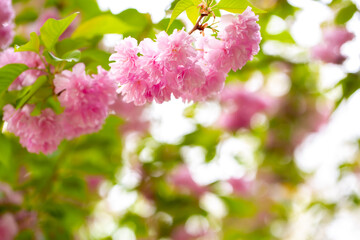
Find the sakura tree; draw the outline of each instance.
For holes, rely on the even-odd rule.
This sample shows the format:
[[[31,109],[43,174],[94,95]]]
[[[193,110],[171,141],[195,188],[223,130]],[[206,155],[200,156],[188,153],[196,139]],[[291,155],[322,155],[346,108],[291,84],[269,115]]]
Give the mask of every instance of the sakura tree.
[[[330,12],[331,17],[319,21],[318,40],[307,46],[301,44],[294,30],[303,7],[286,0],[261,1],[233,0],[169,0],[164,19],[154,23],[151,15],[131,8],[118,13],[102,8],[101,0],[0,0],[0,122],[2,129],[0,142],[0,239],[261,239],[296,239],[298,233],[294,230],[299,212],[318,216],[315,226],[326,228],[337,213],[349,208],[358,208],[358,188],[328,203],[311,183],[314,174],[305,171],[296,159],[296,154],[310,135],[324,128],[335,111],[360,88],[359,70],[348,70],[347,64],[354,59],[344,49],[358,40],[351,26],[359,24],[359,7],[352,1],[319,1],[315,3]],[[327,68],[340,70],[343,76],[327,89],[321,87],[321,70]],[[348,159],[338,169],[340,176],[358,176],[359,161]],[[158,135],[170,135],[173,130],[181,133],[171,141]],[[167,115],[179,114],[172,121],[158,120]],[[165,124],[173,124],[169,131],[161,130]],[[313,233],[311,229],[301,233],[306,238]],[[306,201],[298,196],[308,190]],[[314,239],[324,239],[323,235],[315,233]],[[340,91],[335,97],[328,92]],[[182,127],[181,121],[191,127]],[[156,111],[167,106],[168,110]],[[319,215],[313,212],[319,207]]]

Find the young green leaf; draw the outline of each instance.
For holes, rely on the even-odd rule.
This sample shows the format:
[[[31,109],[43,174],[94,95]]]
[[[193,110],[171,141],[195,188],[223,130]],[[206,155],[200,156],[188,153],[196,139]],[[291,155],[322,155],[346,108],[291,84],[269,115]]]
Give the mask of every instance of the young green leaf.
[[[344,24],[351,19],[354,14],[357,10],[357,9],[356,5],[351,3],[351,4],[341,9],[340,9],[335,18],[335,23],[340,25],[343,24]]]
[[[187,16],[191,22],[195,25],[200,14],[199,12],[199,8],[196,6],[192,6],[187,9],[186,10],[186,11]]]
[[[197,7],[197,5],[195,3],[196,0],[180,0],[176,5],[172,13],[167,29],[167,31],[173,22],[181,13],[194,6]]]
[[[53,65],[57,65],[62,62],[77,62],[79,61],[81,56],[81,52],[78,50],[74,50],[66,53],[60,58],[56,56],[52,53],[48,51],[46,51],[45,50],[44,55],[47,61],[48,62]]]
[[[72,38],[77,38],[81,37],[86,38],[92,38],[99,35],[110,34],[122,34],[131,30],[132,31],[136,30],[136,26],[131,26],[114,16],[109,14],[104,14],[106,15],[101,15],[91,19],[83,23],[76,29],[72,35]]]
[[[16,109],[18,109],[24,106],[33,95],[48,81],[47,76],[43,75],[44,76],[40,76],[33,85],[30,86],[29,90],[25,96],[20,100],[16,107]]]
[[[66,18],[59,20],[52,19],[52,18],[47,20],[44,25],[40,28],[40,35],[41,39],[45,46],[48,50],[52,50],[56,43],[58,39],[62,34],[69,26],[73,21],[76,17],[78,13],[74,13]]]
[[[250,6],[251,7],[253,12],[258,13],[262,13],[266,12],[262,10],[257,8],[251,4],[248,0],[221,0],[215,8],[214,6],[214,10],[216,9],[220,9],[225,10],[229,12],[236,13],[242,13],[246,8]]]
[[[21,46],[17,46],[16,44],[14,51],[15,49],[15,52],[29,51],[33,51],[34,52],[39,53],[40,42],[39,37],[35,32],[32,32],[30,35],[30,41],[25,44]]]
[[[1,68],[0,69],[0,94],[4,91],[6,91],[13,81],[23,72],[28,69],[30,68],[24,64],[8,64]]]

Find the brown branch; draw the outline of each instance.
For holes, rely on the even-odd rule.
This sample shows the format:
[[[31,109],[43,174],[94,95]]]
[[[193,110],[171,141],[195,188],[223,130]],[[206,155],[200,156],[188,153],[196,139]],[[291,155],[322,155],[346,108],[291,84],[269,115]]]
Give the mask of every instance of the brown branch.
[[[201,14],[201,15],[198,19],[192,30],[189,32],[189,35],[193,33],[194,31],[199,30],[203,30],[203,28],[201,24],[200,25],[201,20],[205,17],[209,15],[207,14]]]

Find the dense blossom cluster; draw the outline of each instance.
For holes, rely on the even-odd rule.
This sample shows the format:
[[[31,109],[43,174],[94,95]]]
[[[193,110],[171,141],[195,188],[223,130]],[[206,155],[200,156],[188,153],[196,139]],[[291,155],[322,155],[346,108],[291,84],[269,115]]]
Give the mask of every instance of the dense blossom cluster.
[[[196,38],[183,31],[175,31],[170,36],[164,32],[158,34],[155,42],[149,39],[145,39],[138,45],[136,40],[132,38],[126,38],[117,45],[114,53],[110,59],[116,62],[110,64],[112,73],[117,81],[122,85],[121,89],[125,102],[133,102],[138,106],[154,100],[159,103],[170,100],[171,95],[184,100],[193,100],[198,101],[205,100],[222,90],[227,74],[231,69],[236,70],[241,69],[259,50],[259,45],[261,38],[257,22],[258,18],[248,7],[241,15],[223,18],[224,28],[217,34],[220,39],[210,36]]]
[[[341,48],[343,44],[353,39],[355,34],[348,32],[347,28],[337,27],[335,28],[328,28],[324,30],[323,35],[323,42],[318,45],[314,46],[312,50],[312,54],[315,59],[318,59],[328,63],[341,64],[346,59],[341,53]]]
[[[9,46],[13,39],[14,35],[13,28],[14,28],[14,24],[13,22],[15,15],[14,11],[11,4],[11,0],[0,0],[0,49],[4,49]]]
[[[99,67],[97,75],[86,75],[84,64],[80,63],[73,67],[73,72],[66,70],[55,76],[54,83],[55,87],[55,91],[59,96],[59,100],[61,104],[65,109],[62,114],[57,115],[50,109],[44,109],[39,116],[30,116],[35,106],[31,105],[25,105],[21,110],[16,110],[10,105],[4,106],[4,120],[8,122],[7,130],[20,137],[20,143],[31,152],[37,153],[42,152],[46,154],[51,153],[56,150],[58,145],[64,138],[71,139],[81,135],[95,132],[100,129],[109,113],[109,106],[114,103],[117,96],[116,90],[117,86],[115,82],[110,78],[107,72]]]
[[[62,139],[72,139],[81,135],[99,131],[109,113],[115,113],[120,115],[131,123],[121,131],[137,131],[144,132],[149,124],[141,119],[143,108],[137,109],[135,105],[141,105],[154,100],[159,103],[170,100],[172,95],[185,101],[201,101],[213,96],[222,90],[227,74],[231,69],[235,71],[242,68],[259,50],[260,37],[259,26],[256,22],[259,18],[248,8],[244,13],[238,16],[225,16],[222,22],[223,28],[218,35],[219,39],[212,36],[196,38],[183,31],[175,31],[170,35],[164,32],[159,33],[155,41],[146,38],[138,45],[136,40],[132,38],[126,38],[115,47],[116,52],[109,59],[116,61],[110,64],[112,70],[108,72],[99,67],[96,75],[87,75],[83,63],[76,64],[71,71],[65,70],[54,76],[53,82],[54,92],[64,110],[62,114],[56,114],[51,108],[43,109],[40,115],[36,116],[31,115],[36,105],[27,104],[21,109],[16,109],[10,105],[5,105],[3,120],[7,122],[7,130],[20,137],[20,142],[29,152],[49,154],[56,150]],[[9,90],[20,90],[26,86],[32,85],[40,75],[47,73],[44,60],[33,52],[16,52],[10,48],[0,53],[0,67],[10,63],[21,63],[27,65],[30,69],[22,73],[10,86]],[[119,98],[117,90],[120,83],[120,93],[125,96]],[[7,15],[11,18],[13,14],[10,11]]]
[[[30,69],[25,71],[10,85],[9,90],[19,90],[26,86],[32,85],[36,80],[40,76],[43,74],[42,69],[46,69],[40,58],[36,53],[32,52],[14,52],[14,48],[9,48],[0,53],[0,68],[8,64],[19,63],[27,65]]]

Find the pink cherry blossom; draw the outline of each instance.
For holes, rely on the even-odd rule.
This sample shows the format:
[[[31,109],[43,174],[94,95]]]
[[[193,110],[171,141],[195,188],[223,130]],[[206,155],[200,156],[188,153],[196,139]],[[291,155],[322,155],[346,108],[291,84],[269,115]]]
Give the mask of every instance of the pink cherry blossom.
[[[110,106],[111,111],[117,115],[118,116],[124,119],[126,122],[120,126],[120,130],[123,135],[125,135],[132,132],[144,133],[148,130],[149,126],[149,122],[143,117],[144,107],[145,106],[136,106],[133,102],[127,103],[123,100],[121,96],[119,96],[115,102],[115,103]]]
[[[14,26],[11,22],[10,24],[2,25],[0,23],[0,49],[4,49],[8,47],[11,43],[13,40],[14,36],[14,32],[13,30]]]
[[[251,120],[254,114],[266,110],[269,104],[264,97],[254,93],[249,92],[241,88],[237,87],[228,87],[221,95],[221,101],[225,108],[225,110],[221,116],[219,120],[219,125],[226,129],[230,131],[235,131],[240,128],[249,128]]]
[[[64,113],[61,115],[61,119],[66,138],[71,139],[81,135],[95,132],[100,130],[109,112],[109,107],[115,100],[117,96],[116,90],[117,86],[115,82],[106,71],[99,67],[98,70],[98,74],[90,76],[85,74],[85,66],[82,62],[74,66],[72,72],[67,70],[64,71],[60,74],[56,75],[54,79],[55,91],[59,96],[58,98],[61,104],[65,109]]]
[[[338,27],[335,28],[328,28],[324,30],[323,35],[323,42],[313,47],[311,52],[314,59],[318,59],[328,63],[340,64],[346,59],[341,53],[341,48],[343,44],[353,39],[355,34],[348,32],[346,28]]]
[[[24,64],[31,68],[36,68],[43,69],[45,68],[40,58],[36,53],[32,52],[14,52],[14,48],[9,48],[4,51],[0,53],[0,68],[8,64],[17,63]],[[26,86],[32,85],[36,80],[40,76],[44,73],[39,70],[32,69],[24,71],[10,86],[8,90],[19,90]]]
[[[219,33],[220,40],[214,37],[201,37],[197,39],[182,30],[176,31],[169,35],[163,31],[156,35],[156,40],[144,39],[138,46],[135,39],[127,38],[121,41],[115,48],[115,52],[109,59],[115,61],[110,64],[112,74],[121,86],[120,91],[126,102],[133,102],[138,106],[154,100],[159,103],[170,100],[172,95],[176,98],[181,98],[185,101],[203,101],[216,95],[222,90],[227,74],[231,69],[236,70],[242,68],[247,61],[251,60],[253,55],[259,51],[259,45],[261,38],[257,22],[258,18],[248,7],[242,15],[232,17],[224,31]]]
[[[13,21],[15,14],[11,4],[11,0],[0,0],[0,26],[3,24]]]
[[[23,197],[21,193],[19,192],[13,191],[11,187],[6,183],[0,182],[0,194],[1,192],[3,196],[0,199],[0,204],[13,204],[18,205],[22,204],[23,200]]]
[[[233,177],[227,180],[227,181],[231,186],[234,194],[242,196],[247,196],[251,191],[252,183],[242,178],[235,178]]]
[[[20,144],[24,147],[30,152],[34,153],[38,153],[42,152],[45,154],[49,154],[56,150],[61,141],[63,137],[61,129],[59,126],[59,116],[54,113],[52,109],[44,109],[39,116],[31,116],[31,112],[33,111],[34,107],[33,105],[25,105],[22,109],[16,110],[10,105],[6,105],[3,110],[4,114],[3,120],[7,122],[7,131],[11,132],[20,138]]]
[[[261,39],[260,31],[260,27],[257,23],[259,17],[252,12],[249,6],[241,15],[229,17],[227,16],[222,20],[226,22],[224,30],[220,31],[218,36],[225,42],[225,48],[227,59],[227,63],[228,67],[235,71],[242,68],[246,63],[247,61],[252,60],[253,56],[257,54],[259,50],[259,46]]]
[[[13,215],[9,213],[4,213],[6,214],[0,215],[0,236],[2,240],[14,240],[19,231],[18,226],[15,219]]]
[[[120,84],[124,84],[130,81],[133,74],[136,73],[138,66],[137,62],[139,57],[138,58],[139,49],[137,45],[137,40],[133,38],[129,37],[119,43],[115,48],[116,53],[112,54],[109,61],[115,61],[115,63],[110,63],[112,73],[116,78]]]
[[[172,184],[178,189],[183,192],[190,194],[192,194],[198,197],[207,192],[207,188],[205,186],[201,186],[196,183],[193,179],[189,170],[186,166],[178,166],[180,167],[176,168],[172,174],[169,179]]]

